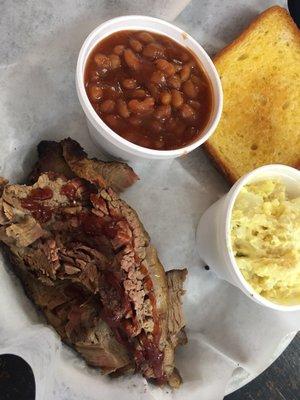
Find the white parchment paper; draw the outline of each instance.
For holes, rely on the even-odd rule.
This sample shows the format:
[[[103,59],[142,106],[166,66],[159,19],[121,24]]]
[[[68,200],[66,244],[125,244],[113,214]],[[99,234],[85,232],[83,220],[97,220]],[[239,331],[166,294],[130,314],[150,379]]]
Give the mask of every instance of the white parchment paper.
[[[189,344],[178,351],[177,363],[185,382],[177,392],[150,386],[142,377],[136,376],[113,379],[101,376],[98,370],[90,368],[71,350],[62,344],[51,328],[45,326],[44,320],[24,294],[20,284],[4,260],[0,257],[0,353],[10,352],[21,355],[33,368],[37,386],[37,400],[62,400],[131,399],[190,399],[215,400],[222,399],[235,368],[254,376],[267,366],[284,337],[300,327],[300,315],[295,313],[287,315],[265,309],[245,297],[239,290],[216,278],[213,272],[204,269],[195,247],[195,229],[203,211],[229,189],[226,183],[214,169],[200,149],[185,158],[163,162],[151,161],[133,165],[141,180],[123,196],[138,212],[155,245],[166,268],[186,266],[189,272],[184,303]],[[46,1],[30,0],[17,2],[1,1],[0,24],[0,174],[14,181],[22,180],[36,159],[36,144],[43,139],[61,139],[69,135],[79,141],[92,156],[101,156],[89,139],[84,116],[77,99],[74,80],[77,55],[83,41],[91,30],[106,19],[125,14],[140,13],[173,20],[195,38],[212,54],[229,42],[261,11],[274,3],[268,0],[228,0],[221,2],[217,0],[176,0],[128,1],[82,0]],[[277,1],[280,6],[285,1]]]

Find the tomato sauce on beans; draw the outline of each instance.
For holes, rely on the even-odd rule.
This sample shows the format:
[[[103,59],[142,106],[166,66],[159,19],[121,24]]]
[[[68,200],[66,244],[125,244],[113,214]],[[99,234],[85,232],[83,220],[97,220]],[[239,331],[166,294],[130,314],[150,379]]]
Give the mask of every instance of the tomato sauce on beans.
[[[140,146],[158,150],[169,150],[183,147],[198,139],[208,122],[210,117],[213,105],[212,91],[210,83],[203,69],[191,51],[166,36],[146,31],[124,31],[116,32],[98,43],[88,57],[85,69],[85,86],[90,102],[97,113],[110,128],[125,139]]]

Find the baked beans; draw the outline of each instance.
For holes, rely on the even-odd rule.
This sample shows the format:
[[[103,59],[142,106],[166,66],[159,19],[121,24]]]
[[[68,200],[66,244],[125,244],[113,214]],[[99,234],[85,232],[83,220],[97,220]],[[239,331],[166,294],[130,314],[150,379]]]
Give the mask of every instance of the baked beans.
[[[141,146],[159,150],[169,150],[183,147],[193,142],[200,136],[210,117],[212,109],[212,92],[209,80],[193,53],[170,38],[155,33],[142,31],[119,31],[109,36],[97,44],[87,59],[85,71],[85,85],[88,97],[97,114],[118,134],[129,141]]]

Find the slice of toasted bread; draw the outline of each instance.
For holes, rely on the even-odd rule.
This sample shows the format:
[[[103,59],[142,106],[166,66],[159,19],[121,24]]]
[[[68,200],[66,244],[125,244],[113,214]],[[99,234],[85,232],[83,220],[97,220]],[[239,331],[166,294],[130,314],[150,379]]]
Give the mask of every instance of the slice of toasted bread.
[[[270,8],[261,14],[235,41],[220,52],[216,57],[214,61],[222,82],[224,97],[224,107],[220,123],[215,133],[206,143],[205,147],[217,166],[232,183],[246,173],[262,165],[276,163],[284,164],[300,168],[300,32],[285,9],[276,6]]]

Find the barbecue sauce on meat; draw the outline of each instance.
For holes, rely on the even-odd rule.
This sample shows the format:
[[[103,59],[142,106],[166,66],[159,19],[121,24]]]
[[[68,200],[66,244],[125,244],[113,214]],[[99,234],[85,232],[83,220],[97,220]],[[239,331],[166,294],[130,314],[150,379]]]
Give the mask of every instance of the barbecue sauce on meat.
[[[160,330],[156,307],[156,300],[153,294],[153,284],[146,268],[142,266],[142,271],[145,276],[144,281],[145,288],[149,291],[147,295],[152,305],[154,328],[150,339],[145,332],[141,332],[139,339],[140,345],[138,349],[134,347],[133,341],[136,324],[134,306],[126,294],[121,278],[122,274],[117,275],[111,271],[103,271],[101,276],[105,282],[104,286],[113,290],[105,290],[105,298],[102,298],[103,309],[100,315],[115,333],[117,339],[133,353],[138,369],[143,370],[147,365],[152,368],[158,384],[166,381],[162,371],[163,353],[159,348]],[[112,240],[116,237],[120,229],[116,224],[123,219],[108,216],[101,217],[89,211],[80,213],[79,216],[80,228],[85,234],[98,236],[103,235]],[[22,207],[29,210],[34,217],[42,223],[48,222],[51,218],[53,210],[42,202],[52,199],[53,193],[50,187],[32,189],[29,195],[21,201]],[[60,194],[64,195],[72,202],[76,199],[78,189],[83,186],[82,181],[73,179],[61,187]],[[95,194],[91,194],[90,199],[93,203],[97,202],[99,206],[102,205],[103,200],[98,198]]]
[[[84,184],[82,180],[77,178],[74,178],[63,186],[60,191],[60,194],[65,195],[69,200],[73,201],[77,198],[80,191],[81,190],[85,192],[90,192],[92,188],[90,186],[89,188],[87,184]]]
[[[72,182],[69,182],[63,186],[60,191],[60,194],[65,195],[68,199],[73,200],[75,200],[76,196],[77,189],[73,184]]]
[[[27,199],[29,199],[33,201],[42,201],[51,199],[53,197],[53,193],[52,189],[48,187],[43,187],[45,188],[40,188],[32,189],[29,195],[28,197],[27,195]]]
[[[40,203],[41,201],[50,200],[53,196],[53,191],[48,186],[44,188],[40,188],[32,189],[30,193],[26,198],[21,201],[21,206],[26,209],[30,211],[33,217],[39,221],[39,222],[44,223],[50,220],[52,215],[52,209],[48,206]]]
[[[139,345],[137,349],[134,344],[136,324],[134,305],[130,301],[124,289],[122,279],[122,274],[117,274],[112,271],[103,271],[100,278],[104,280],[104,287],[109,288],[105,292],[104,299],[102,296],[102,306],[101,317],[108,324],[115,334],[118,341],[127,347],[130,352],[134,354],[134,358],[138,369],[142,370],[148,366],[153,370],[157,383],[161,384],[165,382],[165,378],[162,370],[163,356],[163,352],[159,348],[160,332],[159,319],[157,315],[156,304],[156,300],[153,294],[153,284],[146,268],[142,265],[141,270],[145,276],[144,281],[144,285],[148,292],[147,296],[152,304],[154,328],[150,338],[142,331],[139,335]],[[109,216],[101,217],[90,211],[79,213],[80,228],[85,234],[97,236],[104,235],[111,241],[116,237],[120,229],[116,223],[124,219]],[[20,202],[22,207],[30,211],[33,216],[42,223],[49,221],[54,211],[42,202],[49,200],[53,197],[53,192],[50,187],[40,188],[32,189],[28,196]],[[84,186],[83,182],[78,179],[73,179],[61,187],[60,194],[64,195],[72,202],[76,200],[78,190]],[[103,200],[92,193],[90,197],[91,202],[100,206],[106,203]]]

